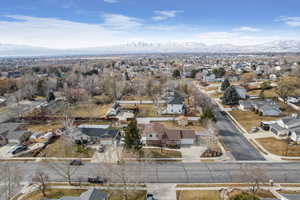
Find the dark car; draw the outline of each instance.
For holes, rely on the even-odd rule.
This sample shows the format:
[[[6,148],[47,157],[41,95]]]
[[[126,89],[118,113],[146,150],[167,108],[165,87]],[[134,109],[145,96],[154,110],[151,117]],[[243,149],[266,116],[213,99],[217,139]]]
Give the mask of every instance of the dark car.
[[[147,193],[146,200],[155,200],[154,197],[155,196],[151,193]]]
[[[107,182],[108,181],[104,178],[98,176],[96,177],[89,177],[88,180],[89,183],[102,184]]]
[[[79,166],[83,165],[83,162],[80,160],[72,160],[70,163],[70,165]]]
[[[26,150],[29,148],[25,145],[21,145],[23,146],[19,146],[15,149],[14,150],[13,152],[12,150],[12,154],[16,154]]]

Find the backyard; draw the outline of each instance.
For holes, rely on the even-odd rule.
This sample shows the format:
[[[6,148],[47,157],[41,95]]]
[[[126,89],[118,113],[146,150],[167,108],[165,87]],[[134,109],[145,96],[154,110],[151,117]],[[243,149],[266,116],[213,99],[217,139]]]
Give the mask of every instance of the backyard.
[[[300,145],[288,145],[288,144],[286,140],[281,140],[274,138],[270,137],[268,138],[264,138],[256,139],[266,150],[273,154],[281,156],[289,156],[293,157],[300,156]]]

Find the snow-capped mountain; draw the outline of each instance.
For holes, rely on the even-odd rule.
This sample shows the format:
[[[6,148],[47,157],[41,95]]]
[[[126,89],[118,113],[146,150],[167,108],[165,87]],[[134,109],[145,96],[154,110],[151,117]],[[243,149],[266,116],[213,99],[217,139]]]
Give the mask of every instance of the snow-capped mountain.
[[[195,42],[177,42],[157,43],[137,42],[133,42],[119,45],[100,47],[89,48],[75,49],[71,49],[59,50],[28,46],[22,45],[0,44],[0,57],[7,56],[42,56],[61,55],[104,54],[117,54],[150,53],[244,53],[267,52],[300,52],[300,41],[290,40],[281,40],[279,41],[269,42],[261,44],[256,45],[252,45],[240,46],[229,44],[207,45],[203,43]]]

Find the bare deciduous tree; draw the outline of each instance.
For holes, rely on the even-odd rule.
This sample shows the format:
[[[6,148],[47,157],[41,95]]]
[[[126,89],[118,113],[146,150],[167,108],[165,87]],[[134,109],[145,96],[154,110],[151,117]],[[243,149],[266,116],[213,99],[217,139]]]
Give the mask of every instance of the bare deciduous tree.
[[[4,198],[2,199],[8,200],[12,198],[17,193],[20,188],[21,180],[22,182],[22,177],[20,171],[20,170],[16,165],[9,163],[3,163],[1,164],[0,165],[0,181],[2,185],[0,188],[3,190],[1,191],[0,189],[0,199]]]
[[[267,175],[266,171],[264,169],[257,165],[241,165],[241,169],[242,177],[241,177],[243,181],[248,183],[250,188],[250,192],[254,195],[258,192],[261,186],[261,185],[265,184],[269,181]]]
[[[45,198],[46,196],[47,184],[49,180],[49,178],[47,174],[41,170],[37,170],[35,174],[33,178],[32,177],[32,182],[36,184],[38,188],[38,190],[42,193]]]

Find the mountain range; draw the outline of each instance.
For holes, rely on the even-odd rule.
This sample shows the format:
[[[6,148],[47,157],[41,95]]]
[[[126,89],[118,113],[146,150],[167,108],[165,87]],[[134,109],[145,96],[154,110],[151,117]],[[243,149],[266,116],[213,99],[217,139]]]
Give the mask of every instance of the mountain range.
[[[207,45],[203,43],[193,42],[179,42],[157,43],[135,42],[119,45],[100,47],[87,48],[75,49],[55,49],[36,47],[24,45],[0,44],[0,57],[13,56],[49,56],[72,55],[90,55],[113,54],[126,54],[149,53],[254,53],[271,52],[275,53],[284,52],[300,52],[300,41],[292,40],[281,40],[255,45],[247,45],[241,46],[229,44]]]

